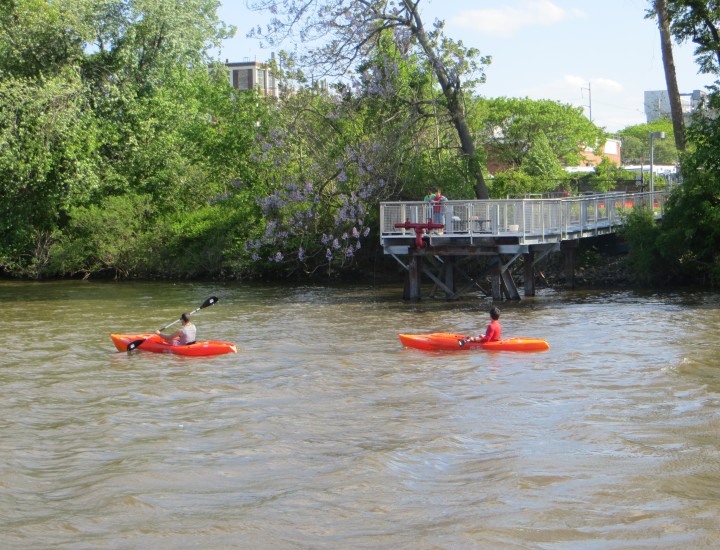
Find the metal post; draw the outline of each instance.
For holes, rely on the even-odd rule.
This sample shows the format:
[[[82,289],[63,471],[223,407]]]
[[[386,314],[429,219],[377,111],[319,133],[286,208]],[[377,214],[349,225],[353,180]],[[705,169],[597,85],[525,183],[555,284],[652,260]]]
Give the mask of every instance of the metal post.
[[[650,132],[650,182],[651,204],[651,210],[654,210],[654,138],[666,139],[666,132]]]
[[[655,132],[650,132],[650,182],[651,206],[654,201],[654,140]]]

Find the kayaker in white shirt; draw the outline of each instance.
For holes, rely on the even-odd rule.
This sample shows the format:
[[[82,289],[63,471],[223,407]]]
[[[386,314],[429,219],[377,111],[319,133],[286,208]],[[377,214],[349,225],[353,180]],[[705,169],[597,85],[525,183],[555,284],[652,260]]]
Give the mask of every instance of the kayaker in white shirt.
[[[166,341],[175,345],[187,345],[195,343],[196,337],[196,327],[191,321],[188,313],[183,313],[180,318],[182,325],[180,328],[171,335],[162,335],[159,330],[154,332]]]

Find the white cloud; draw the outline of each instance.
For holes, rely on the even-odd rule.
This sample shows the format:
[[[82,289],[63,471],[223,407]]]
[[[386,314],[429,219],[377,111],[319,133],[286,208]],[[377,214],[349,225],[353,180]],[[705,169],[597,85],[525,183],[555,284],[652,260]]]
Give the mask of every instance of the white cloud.
[[[595,78],[591,80],[592,89],[596,89],[604,91],[610,93],[619,93],[624,91],[625,87],[620,83],[616,81],[610,79],[602,78]]]
[[[525,0],[519,6],[505,6],[498,8],[478,9],[461,12],[450,20],[453,25],[496,36],[512,36],[523,28],[537,26],[550,26],[566,20],[586,17],[583,11],[574,8],[569,10],[561,8],[549,0]]]
[[[574,75],[565,75],[561,78],[553,81],[538,83],[522,90],[522,94],[535,99],[553,99],[565,102],[575,102],[588,99],[591,93],[602,93],[605,95],[622,93],[625,89],[623,85],[616,81],[605,78],[593,78],[589,79],[585,77]]]

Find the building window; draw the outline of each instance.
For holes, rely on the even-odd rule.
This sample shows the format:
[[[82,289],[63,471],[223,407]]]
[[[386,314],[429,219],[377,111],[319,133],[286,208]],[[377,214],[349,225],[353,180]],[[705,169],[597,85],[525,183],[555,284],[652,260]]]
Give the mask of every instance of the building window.
[[[251,85],[250,70],[246,69],[238,69],[233,71],[233,87],[240,90],[245,90],[250,89]]]

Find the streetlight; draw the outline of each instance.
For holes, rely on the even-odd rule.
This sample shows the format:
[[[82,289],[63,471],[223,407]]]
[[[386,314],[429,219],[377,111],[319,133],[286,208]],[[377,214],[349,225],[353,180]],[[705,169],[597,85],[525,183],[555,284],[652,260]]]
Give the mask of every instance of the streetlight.
[[[654,166],[653,168],[654,160],[654,138],[665,139],[666,137],[666,132],[650,132],[650,186],[651,198],[654,206]]]

